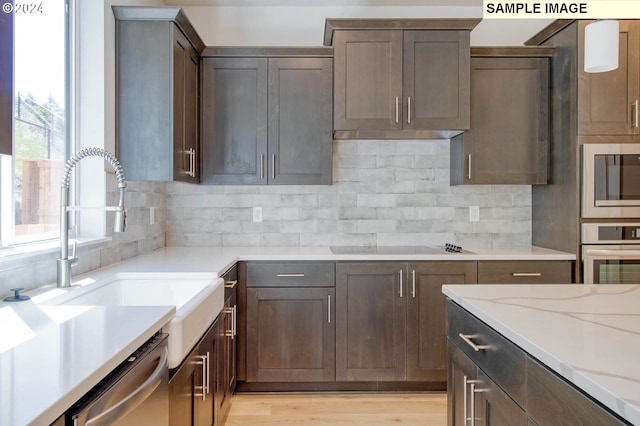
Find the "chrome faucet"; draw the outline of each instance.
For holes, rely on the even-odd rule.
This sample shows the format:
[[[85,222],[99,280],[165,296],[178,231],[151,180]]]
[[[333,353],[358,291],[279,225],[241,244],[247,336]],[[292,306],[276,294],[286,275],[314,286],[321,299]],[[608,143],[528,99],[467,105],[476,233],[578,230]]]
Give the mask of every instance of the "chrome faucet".
[[[75,244],[74,246],[73,255],[69,258],[68,213],[71,210],[79,210],[79,208],[68,206],[69,200],[69,191],[71,171],[81,159],[91,156],[96,156],[104,158],[114,168],[118,184],[119,192],[119,199],[118,206],[102,207],[99,209],[107,211],[116,211],[115,215],[114,232],[124,232],[126,225],[126,214],[124,206],[124,197],[126,185],[125,176],[122,166],[115,156],[108,152],[100,148],[88,148],[80,151],[66,162],[61,186],[60,229],[60,257],[57,261],[57,287],[69,287],[71,284],[71,267],[77,263],[78,259],[75,255]]]

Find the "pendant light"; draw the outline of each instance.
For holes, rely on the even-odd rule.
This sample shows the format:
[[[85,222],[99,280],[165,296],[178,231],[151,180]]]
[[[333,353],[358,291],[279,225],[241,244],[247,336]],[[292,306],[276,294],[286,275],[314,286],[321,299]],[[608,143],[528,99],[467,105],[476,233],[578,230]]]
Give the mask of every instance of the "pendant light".
[[[616,20],[599,20],[590,24],[585,27],[584,42],[584,71],[588,73],[597,73],[610,71],[618,68],[619,36],[619,22]]]

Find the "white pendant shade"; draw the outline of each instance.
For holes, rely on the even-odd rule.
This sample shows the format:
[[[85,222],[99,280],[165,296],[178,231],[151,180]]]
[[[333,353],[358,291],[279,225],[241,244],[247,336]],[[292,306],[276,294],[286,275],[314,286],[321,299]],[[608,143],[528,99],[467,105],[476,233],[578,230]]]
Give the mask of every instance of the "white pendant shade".
[[[619,22],[615,20],[599,20],[590,24],[585,27],[584,44],[584,71],[588,73],[596,73],[614,70],[618,68],[619,44]]]

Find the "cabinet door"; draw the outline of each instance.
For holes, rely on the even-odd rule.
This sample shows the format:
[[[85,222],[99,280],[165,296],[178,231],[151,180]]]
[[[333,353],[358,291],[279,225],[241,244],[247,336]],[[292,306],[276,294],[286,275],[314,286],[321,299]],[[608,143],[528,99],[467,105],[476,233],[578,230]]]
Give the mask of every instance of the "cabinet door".
[[[269,124],[268,151],[269,155],[268,178],[269,184],[331,184],[332,174],[332,58],[269,58]]]
[[[470,44],[468,31],[432,31],[404,31],[404,70],[403,87],[404,97],[403,108],[405,117],[403,127],[407,129],[449,130],[458,129],[470,129]]]
[[[472,58],[471,85],[471,102],[472,108],[471,129],[463,135],[465,157],[459,160],[466,165],[461,169],[465,171],[464,184],[547,184],[548,172],[549,115],[549,71],[547,59],[541,58]]]
[[[214,401],[214,387],[215,353],[217,344],[216,337],[218,330],[218,320],[216,320],[197,346],[196,353],[194,358],[195,372],[194,413],[194,425],[201,426],[209,426],[213,425],[215,412]]]
[[[331,288],[247,288],[247,382],[318,382],[335,380],[335,324],[331,301],[335,296],[335,290]]]
[[[224,424],[230,408],[230,399],[235,388],[236,354],[236,336],[235,332],[236,324],[236,295],[234,290],[226,300],[222,311],[218,319],[219,327],[216,334],[215,363],[215,367],[213,380],[214,384],[214,396],[215,424],[216,426]]]
[[[188,426],[196,424],[194,421],[196,417],[195,406],[196,382],[196,366],[198,360],[196,352],[192,352],[187,359],[171,379],[169,383],[169,413],[170,419],[169,423],[172,425],[183,425]]]
[[[406,345],[406,263],[345,263],[336,265],[336,319],[337,323],[336,336],[336,381],[401,381],[406,379],[406,361],[405,357]]]
[[[174,180],[197,183],[198,181],[196,164],[198,147],[198,91],[199,69],[199,56],[188,40],[176,26],[173,30],[174,37],[173,50],[173,112],[174,116],[173,125],[173,174]]]
[[[640,22],[628,20],[620,20],[619,49],[619,67],[615,70],[602,73],[584,73],[584,27],[593,21],[580,21],[578,33],[579,58],[578,65],[579,78],[578,83],[578,135],[630,135],[638,133],[638,124],[635,117],[638,106],[634,106],[634,102],[638,102],[640,94]]]
[[[334,64],[335,68],[334,105],[334,130],[369,129],[402,129],[401,109],[402,97],[402,31],[335,31],[334,36]]]
[[[496,384],[480,369],[478,369],[477,382],[475,385],[474,394],[476,425],[481,426],[528,426],[528,418],[526,412],[514,401]],[[515,374],[525,374],[523,371]]]
[[[447,377],[446,320],[445,297],[442,291],[442,284],[465,284],[476,283],[476,262],[435,262],[431,263],[423,262],[409,265],[408,301],[407,332],[407,380],[420,381],[440,381],[445,383]]]
[[[448,385],[447,389],[448,419],[448,426],[467,426],[467,420],[470,419],[471,411],[471,400],[469,392],[470,386],[476,379],[477,373],[476,365],[454,344],[449,341],[448,346],[449,359],[448,366]]]
[[[201,182],[207,184],[266,184],[267,140],[267,58],[204,58],[202,64],[202,138],[201,142],[202,154]]]

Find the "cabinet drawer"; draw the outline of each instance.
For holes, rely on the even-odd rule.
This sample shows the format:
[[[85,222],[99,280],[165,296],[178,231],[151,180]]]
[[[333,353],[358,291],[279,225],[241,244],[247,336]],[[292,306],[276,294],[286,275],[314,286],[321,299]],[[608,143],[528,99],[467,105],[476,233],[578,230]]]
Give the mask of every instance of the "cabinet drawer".
[[[525,378],[526,354],[494,330],[476,318],[465,311],[452,301],[448,300],[447,305],[448,337],[454,343],[468,356],[495,382],[521,406],[526,406],[526,382]],[[477,346],[478,350],[474,350],[473,345]],[[467,342],[461,335],[466,336]],[[514,371],[519,373],[513,374]]]
[[[330,262],[251,262],[247,264],[247,287],[335,287],[335,264]]]
[[[565,284],[572,282],[572,267],[571,262],[567,261],[482,261],[478,263],[478,283],[485,284]]]
[[[624,425],[630,424],[613,414],[552,371],[529,356],[527,356],[527,413],[539,425]]]

